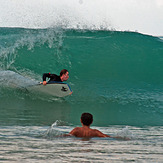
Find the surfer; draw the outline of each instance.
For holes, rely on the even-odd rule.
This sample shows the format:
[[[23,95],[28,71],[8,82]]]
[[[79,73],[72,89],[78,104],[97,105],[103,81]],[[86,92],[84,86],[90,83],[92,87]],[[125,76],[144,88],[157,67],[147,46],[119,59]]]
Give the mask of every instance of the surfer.
[[[46,85],[47,84],[46,79],[47,77],[51,79],[48,81],[56,81],[60,82],[67,81],[69,77],[69,73],[68,70],[64,69],[62,71],[61,69],[60,76],[56,75],[57,74],[45,73],[43,75],[43,85]]]
[[[81,116],[80,122],[81,120],[82,127],[77,127],[73,129],[70,133],[66,135],[66,134],[63,136],[68,136],[83,137],[89,137],[87,138],[94,137],[112,137],[109,135],[103,134],[103,133],[96,129],[91,129],[90,126],[91,125],[93,121],[93,117],[92,114],[88,113],[83,113]]]

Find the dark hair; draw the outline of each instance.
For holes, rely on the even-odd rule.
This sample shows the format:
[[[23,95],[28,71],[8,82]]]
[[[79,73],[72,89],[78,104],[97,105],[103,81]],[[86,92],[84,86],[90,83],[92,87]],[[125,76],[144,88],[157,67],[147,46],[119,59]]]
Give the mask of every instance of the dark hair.
[[[68,71],[69,70],[63,69],[62,69],[60,73],[60,78],[64,73],[65,75]]]
[[[93,122],[93,118],[92,114],[88,113],[83,113],[81,116],[81,120],[84,125],[88,126]]]

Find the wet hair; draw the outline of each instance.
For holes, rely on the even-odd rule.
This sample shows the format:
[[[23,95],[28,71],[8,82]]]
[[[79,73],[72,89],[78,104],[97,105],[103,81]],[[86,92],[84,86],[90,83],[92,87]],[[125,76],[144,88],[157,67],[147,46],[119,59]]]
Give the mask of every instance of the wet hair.
[[[62,69],[60,73],[60,78],[64,73],[65,75],[68,71],[69,70],[63,69]]]
[[[93,122],[93,118],[92,114],[88,113],[83,113],[81,116],[81,120],[84,125],[88,126]]]

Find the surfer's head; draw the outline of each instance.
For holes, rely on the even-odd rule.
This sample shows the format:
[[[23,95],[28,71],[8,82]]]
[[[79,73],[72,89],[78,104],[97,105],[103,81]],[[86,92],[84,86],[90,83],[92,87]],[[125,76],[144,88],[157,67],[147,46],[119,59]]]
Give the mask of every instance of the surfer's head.
[[[64,69],[62,71],[61,69],[60,75],[61,81],[67,81],[69,77],[69,73],[68,70]]]
[[[83,123],[83,125],[90,126],[92,124],[93,120],[93,118],[92,114],[88,113],[83,113],[81,116],[81,123]]]

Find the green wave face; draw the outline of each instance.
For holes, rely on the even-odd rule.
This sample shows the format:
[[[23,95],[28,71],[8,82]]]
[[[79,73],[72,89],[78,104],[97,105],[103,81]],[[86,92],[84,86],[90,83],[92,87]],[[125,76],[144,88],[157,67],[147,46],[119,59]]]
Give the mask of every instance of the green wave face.
[[[68,82],[73,91],[73,95],[68,100],[69,107],[76,112],[71,113],[70,120],[73,121],[73,117],[84,111],[88,111],[93,112],[95,116],[99,119],[98,125],[116,124],[141,125],[163,125],[163,114],[162,109],[163,99],[162,91],[163,93],[163,43],[161,38],[141,34],[133,32],[125,32],[98,30],[70,30],[58,28],[40,29],[6,28],[0,28],[0,73],[1,77],[0,81],[1,85],[0,88],[1,90],[0,97],[5,98],[12,94],[19,98],[28,94],[25,92],[20,92],[12,85],[22,86],[26,87],[32,81],[42,81],[42,73],[49,72],[59,74],[60,70],[64,68],[69,69],[70,77]],[[67,107],[67,101],[65,105],[62,100],[57,106],[62,109]],[[41,100],[41,103],[46,103],[52,97],[47,97],[45,102],[42,97],[36,100]],[[37,94],[32,94],[33,98],[37,98]],[[31,104],[30,108],[34,108],[35,104]],[[34,99],[29,98],[27,103]],[[11,100],[15,101],[15,99],[10,96]],[[4,105],[1,100],[2,105]]]

